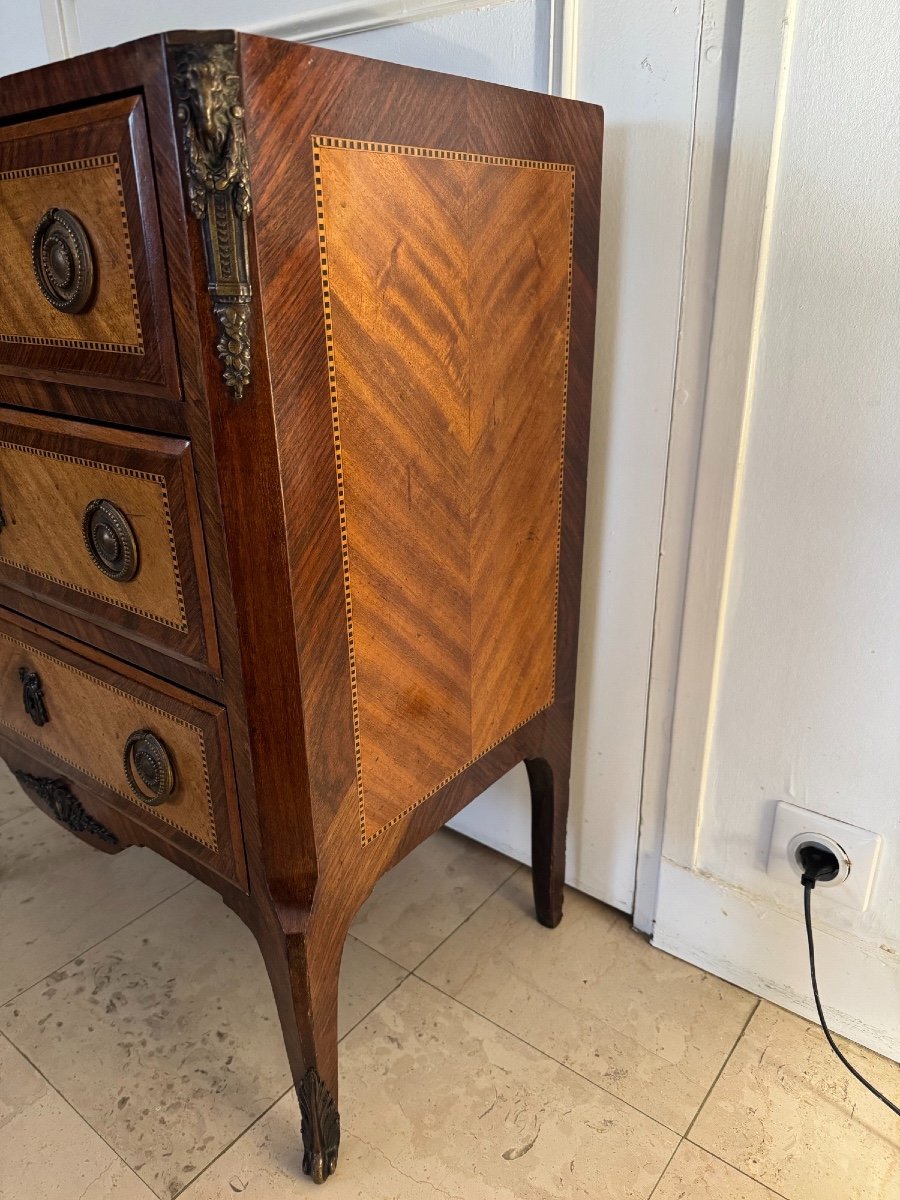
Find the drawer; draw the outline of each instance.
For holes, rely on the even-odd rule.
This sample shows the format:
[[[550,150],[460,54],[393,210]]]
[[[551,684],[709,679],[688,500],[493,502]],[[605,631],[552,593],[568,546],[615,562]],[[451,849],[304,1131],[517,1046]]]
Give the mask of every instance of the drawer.
[[[36,747],[40,757],[65,767],[116,808],[219,873],[245,884],[246,874],[224,708],[169,686],[161,687],[144,675],[118,673],[37,636],[31,629],[0,620],[0,730],[7,739]]]
[[[0,581],[126,636],[216,670],[215,638],[189,443],[183,440],[111,429],[0,409]]]
[[[0,373],[105,387],[127,382],[129,390],[172,398],[180,394],[174,338],[142,99],[136,95],[0,129],[0,268],[4,282],[0,319]]]

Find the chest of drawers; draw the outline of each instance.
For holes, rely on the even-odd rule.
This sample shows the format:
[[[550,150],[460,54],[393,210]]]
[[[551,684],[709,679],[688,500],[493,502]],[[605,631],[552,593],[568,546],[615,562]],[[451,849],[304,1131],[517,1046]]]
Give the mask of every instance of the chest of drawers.
[[[352,918],[384,872],[515,764],[525,761],[532,789],[534,890],[539,921],[555,926],[561,912],[594,328],[602,117],[595,107],[265,39],[219,32],[162,35],[5,79],[0,102],[0,751],[37,805],[99,851],[147,845],[215,888],[255,933],[269,971],[302,1113],[303,1168],[320,1183],[335,1170],[339,1140],[336,1013],[341,950]]]

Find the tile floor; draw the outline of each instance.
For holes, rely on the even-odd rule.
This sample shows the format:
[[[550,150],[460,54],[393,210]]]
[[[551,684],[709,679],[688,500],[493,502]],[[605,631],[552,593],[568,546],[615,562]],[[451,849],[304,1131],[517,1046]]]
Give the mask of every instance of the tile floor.
[[[341,997],[342,1145],[339,1172],[318,1195],[337,1200],[900,1200],[900,1129],[895,1119],[841,1070],[815,1027],[650,947],[622,915],[571,892],[561,928],[548,932],[533,921],[527,870],[451,832],[440,833],[389,874],[358,918],[344,954]],[[0,1200],[234,1200],[283,1200],[312,1194],[314,1186],[299,1173],[299,1120],[263,966],[251,936],[213,893],[145,850],[107,858],[86,848],[33,809],[4,772],[0,790]],[[886,1090],[900,1094],[900,1067],[854,1046],[861,1067]]]

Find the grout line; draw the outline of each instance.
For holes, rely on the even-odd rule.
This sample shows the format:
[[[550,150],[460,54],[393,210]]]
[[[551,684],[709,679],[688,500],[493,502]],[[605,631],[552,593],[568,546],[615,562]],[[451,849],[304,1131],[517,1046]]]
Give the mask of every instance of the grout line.
[[[526,869],[524,864],[515,863],[512,870],[497,887],[492,890],[471,912],[411,969],[409,974],[415,974],[443,945],[466,925],[484,905],[496,895],[513,877],[519,871]]]
[[[772,1186],[753,1176],[729,1162],[718,1154],[711,1151],[706,1147],[692,1141],[686,1136],[684,1140],[690,1144],[739,1174],[743,1177],[755,1184],[768,1190],[772,1195],[780,1200],[788,1200],[783,1193],[775,1190]]]
[[[293,1081],[283,1092],[279,1094],[255,1117],[242,1129],[206,1164],[180,1188],[171,1196],[171,1200],[181,1194],[207,1172],[213,1164],[229,1150],[257,1124],[279,1103],[290,1093],[295,1091]],[[300,1122],[298,1113],[298,1158],[302,1156],[302,1150],[300,1150]]]
[[[398,967],[410,974],[416,971],[439,949],[474,916],[477,911],[500,891],[519,870],[526,869],[524,865],[514,860],[510,860],[513,865],[508,875],[469,913],[412,967],[406,965],[393,958],[382,949],[369,943],[364,937],[354,931],[352,925],[348,934]],[[461,833],[456,835],[473,842]]]
[[[519,871],[524,869],[524,865],[512,860],[513,864],[512,869],[504,879],[434,947],[412,968],[406,968],[410,974],[414,973],[452,937],[468,923],[480,909],[492,899],[513,877]]]
[[[18,812],[14,812],[0,820],[0,830],[2,830],[25,816],[30,814],[36,807],[33,802],[29,802],[29,806]]]
[[[342,1034],[338,1037],[338,1046],[361,1024],[404,983],[409,977],[411,973],[408,969],[396,964],[405,972],[404,976],[387,992],[382,996],[357,1020]],[[388,960],[392,962],[395,960]]]
[[[580,1079],[660,1127],[665,1129],[683,1140],[686,1135],[671,1127],[657,1117],[652,1116],[621,1096],[613,1092],[541,1048],[534,1045],[519,1035],[508,1029],[439,987],[411,971],[412,977],[490,1024],[519,1043],[528,1047],[536,1053],[558,1065],[564,1070]]]
[[[75,1115],[82,1122],[87,1126],[110,1151],[116,1159],[122,1162],[131,1174],[145,1187],[155,1195],[160,1195],[138,1173],[131,1165],[95,1126],[74,1105],[59,1088],[55,1086],[36,1063],[2,1031],[0,1031],[0,1040],[5,1040],[19,1053],[45,1083],[52,1093],[58,1097]]]
[[[418,974],[419,970],[440,947],[439,945],[409,973],[416,978],[513,1037],[590,1084],[677,1135],[683,1140],[688,1137],[699,1114],[720,1077],[762,1001],[758,998],[726,1056],[715,1078],[700,1103],[686,1131],[682,1133],[618,1095],[536,1045],[467,1004],[458,997]],[[479,905],[452,933],[457,932],[471,919],[482,905]],[[500,884],[482,904],[487,902],[505,884]],[[517,864],[517,870],[531,870],[523,864]],[[504,883],[508,882],[516,873],[515,869]],[[454,934],[449,934],[445,941]]]
[[[648,1196],[646,1200],[653,1200],[671,1165],[678,1151],[686,1138],[681,1137],[665,1165],[660,1175]]]
[[[414,973],[416,968],[410,969],[389,956],[354,933],[352,928],[347,935],[387,960],[404,972],[402,978],[338,1038],[338,1046],[398,990]],[[219,1158],[247,1133],[281,1100],[295,1088],[293,1084],[282,1093],[262,1112],[241,1131],[206,1164],[176,1195],[180,1194],[209,1170]],[[498,891],[524,866],[513,860],[513,864],[510,872],[492,892],[462,921],[442,939],[440,943],[425,955],[418,965],[420,966],[482,907]]]
[[[220,1158],[240,1140],[282,1100],[288,1095],[295,1092],[293,1081],[286,1090],[279,1095],[245,1127],[241,1130],[224,1146],[193,1176],[184,1185],[175,1195],[179,1195],[206,1173],[215,1163]],[[411,973],[402,968],[407,974],[377,1001],[338,1038],[338,1046],[405,982]],[[301,1134],[300,1119],[298,1110],[298,1154],[300,1144]]]
[[[121,932],[188,888],[201,881],[191,878],[188,882],[155,903],[120,926],[110,931],[94,943],[83,949],[39,979],[31,983],[0,1003],[0,1009],[19,999],[33,988],[47,981],[54,974],[72,964],[76,959],[84,957],[103,943]]]
[[[699,1106],[687,1129],[684,1134],[684,1139],[689,1139],[692,1130],[710,1096],[720,1079],[745,1033],[751,1021],[756,1014],[761,1003],[761,999],[757,998],[756,1002],[753,1006],[739,1033]]]

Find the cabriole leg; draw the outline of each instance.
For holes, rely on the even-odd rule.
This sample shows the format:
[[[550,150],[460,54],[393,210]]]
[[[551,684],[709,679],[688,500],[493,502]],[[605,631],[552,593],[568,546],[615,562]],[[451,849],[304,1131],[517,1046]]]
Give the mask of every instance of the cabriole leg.
[[[344,936],[311,919],[307,931],[300,933],[271,932],[260,942],[274,991],[300,1109],[303,1150],[302,1169],[317,1183],[323,1183],[336,1170],[339,1147],[337,1020],[339,975]]]

